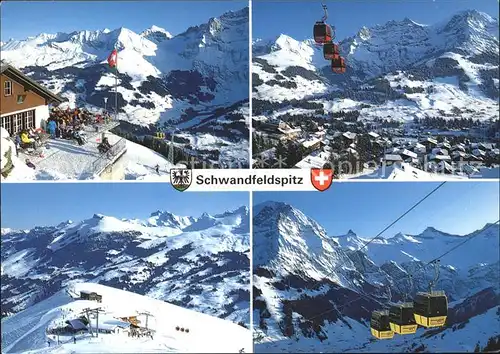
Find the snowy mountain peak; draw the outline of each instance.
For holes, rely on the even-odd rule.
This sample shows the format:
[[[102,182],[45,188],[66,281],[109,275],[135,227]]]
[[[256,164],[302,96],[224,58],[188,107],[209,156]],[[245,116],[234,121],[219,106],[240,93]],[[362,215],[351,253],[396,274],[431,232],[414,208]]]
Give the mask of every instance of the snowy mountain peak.
[[[236,215],[240,215],[244,216],[248,215],[248,213],[249,211],[247,206],[243,206],[231,211],[227,211],[221,214],[215,215],[215,218],[225,217],[227,216]]]
[[[71,220],[68,220],[64,221],[58,224],[57,227],[58,229],[67,227],[68,226],[73,224],[73,221]]]
[[[204,212],[201,216],[200,218],[203,219],[212,219],[213,217],[209,214],[206,212]]]
[[[179,216],[167,211],[156,210],[158,211],[153,212],[147,220],[147,225],[152,226],[163,226],[170,227],[183,230],[197,220],[193,217]]]
[[[169,39],[173,38],[173,35],[169,32],[164,29],[155,25],[154,25],[140,33],[140,37],[141,36],[155,43],[159,43]]]

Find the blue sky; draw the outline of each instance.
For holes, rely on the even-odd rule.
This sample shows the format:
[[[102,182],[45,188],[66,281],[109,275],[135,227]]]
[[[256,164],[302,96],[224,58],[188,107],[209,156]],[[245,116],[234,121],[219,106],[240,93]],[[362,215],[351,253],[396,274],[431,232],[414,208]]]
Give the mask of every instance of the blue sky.
[[[13,1],[2,1],[1,12],[1,20],[2,40],[5,41],[10,38],[21,39],[43,33],[71,32],[77,30],[95,30],[107,28],[112,29],[125,27],[136,32],[140,32],[154,25],[164,28],[174,35],[184,32],[188,27],[205,23],[212,17],[218,17],[225,12],[239,10],[249,5],[247,1],[118,1],[45,1],[41,2]]]
[[[383,24],[391,20],[401,20],[407,17],[419,23],[426,24],[432,24],[443,20],[462,10],[473,9],[487,13],[493,17],[498,17],[498,0],[413,0],[409,1],[381,0],[325,0],[330,14],[327,22],[336,27],[338,40],[354,35],[363,26],[369,27],[379,24]],[[320,0],[296,1],[274,0],[253,0],[252,8],[253,25],[252,30],[254,39],[260,38],[267,39],[284,33],[298,40],[312,38],[312,29],[315,22],[321,19],[323,12]]]
[[[380,182],[371,183],[336,183],[326,192],[254,192],[253,197],[253,204],[269,201],[281,201],[292,205],[322,225],[331,236],[345,235],[350,228],[360,237],[374,237],[381,231],[440,184],[430,182],[410,183],[402,182],[390,183]],[[417,234],[430,226],[447,233],[462,235],[467,234],[481,228],[487,223],[496,222],[499,218],[499,184],[495,182],[448,182],[382,235],[384,237],[391,237],[398,233]]]
[[[166,210],[180,216],[200,216],[204,211],[212,215],[244,206],[249,206],[249,192],[179,192],[173,189],[169,184],[147,183],[48,183],[26,184],[1,184],[1,223],[3,228],[30,228],[34,226],[46,226],[55,225],[66,220],[78,221],[92,217],[95,213],[122,218],[146,218],[153,212],[157,210]]]

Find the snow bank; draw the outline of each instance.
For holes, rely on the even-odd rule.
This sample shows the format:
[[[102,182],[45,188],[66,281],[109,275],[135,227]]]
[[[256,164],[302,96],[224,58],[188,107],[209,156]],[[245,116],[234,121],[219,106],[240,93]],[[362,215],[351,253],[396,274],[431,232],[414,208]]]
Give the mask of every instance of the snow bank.
[[[16,149],[15,145],[6,129],[2,127],[0,130],[0,136],[1,140],[0,149],[1,176],[1,180],[17,181],[30,180],[34,179],[35,174],[34,170],[30,168],[20,159],[16,155]]]

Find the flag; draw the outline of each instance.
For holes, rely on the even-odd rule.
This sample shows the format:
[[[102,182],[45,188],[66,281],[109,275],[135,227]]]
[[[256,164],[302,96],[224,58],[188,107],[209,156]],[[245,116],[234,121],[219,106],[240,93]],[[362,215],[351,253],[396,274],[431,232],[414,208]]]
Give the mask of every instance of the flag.
[[[114,49],[109,56],[107,60],[109,65],[109,66],[113,68],[117,66],[117,58],[118,60],[117,54],[118,54],[116,49]]]

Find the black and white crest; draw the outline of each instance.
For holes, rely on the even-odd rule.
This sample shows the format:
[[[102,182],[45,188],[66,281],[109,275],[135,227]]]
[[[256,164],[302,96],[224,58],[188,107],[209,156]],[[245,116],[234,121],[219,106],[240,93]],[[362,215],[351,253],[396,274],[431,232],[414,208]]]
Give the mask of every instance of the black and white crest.
[[[176,190],[181,191],[185,191],[191,185],[192,181],[192,172],[190,169],[184,168],[179,168],[175,169],[170,169],[170,178],[171,184]]]

